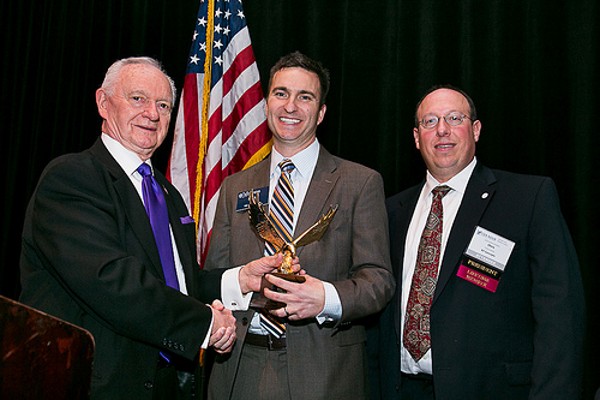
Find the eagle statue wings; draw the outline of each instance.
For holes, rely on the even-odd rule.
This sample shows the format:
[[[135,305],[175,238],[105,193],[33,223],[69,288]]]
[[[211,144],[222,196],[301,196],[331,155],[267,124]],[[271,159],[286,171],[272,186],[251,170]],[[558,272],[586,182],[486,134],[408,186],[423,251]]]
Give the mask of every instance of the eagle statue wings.
[[[279,275],[292,275],[291,262],[296,255],[296,249],[321,239],[338,209],[338,205],[333,206],[316,222],[309,228],[291,242],[286,242],[273,226],[269,217],[265,211],[264,206],[258,199],[257,194],[251,190],[249,198],[249,218],[251,224],[262,239],[268,242],[279,252],[283,253],[284,259],[279,269]],[[299,275],[298,278],[304,278]]]

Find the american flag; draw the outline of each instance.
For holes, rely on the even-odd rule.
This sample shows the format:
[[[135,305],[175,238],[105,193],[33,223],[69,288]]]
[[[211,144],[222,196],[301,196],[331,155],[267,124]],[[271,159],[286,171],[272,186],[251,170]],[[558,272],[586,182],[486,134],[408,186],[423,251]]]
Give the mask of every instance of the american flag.
[[[196,223],[197,235],[198,260],[202,268],[208,247],[221,183],[225,177],[250,166],[264,158],[270,152],[271,136],[266,124],[264,97],[241,0],[201,0],[176,120],[174,140],[166,175],[182,194]]]

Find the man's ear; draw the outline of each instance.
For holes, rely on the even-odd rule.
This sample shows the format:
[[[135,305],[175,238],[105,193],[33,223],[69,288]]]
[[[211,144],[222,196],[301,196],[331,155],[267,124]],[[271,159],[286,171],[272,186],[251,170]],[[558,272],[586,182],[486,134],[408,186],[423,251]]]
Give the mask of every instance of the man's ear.
[[[106,119],[107,113],[108,102],[108,98],[106,93],[104,89],[100,88],[96,90],[96,101],[98,112],[103,119]]]
[[[480,120],[477,120],[473,122],[473,131],[474,141],[477,142],[479,141],[482,126]]]
[[[415,145],[418,150],[420,150],[419,136],[419,132],[418,128],[413,128],[413,134]]]
[[[318,114],[317,125],[318,125],[323,121],[327,108],[325,104],[323,104],[320,108]]]

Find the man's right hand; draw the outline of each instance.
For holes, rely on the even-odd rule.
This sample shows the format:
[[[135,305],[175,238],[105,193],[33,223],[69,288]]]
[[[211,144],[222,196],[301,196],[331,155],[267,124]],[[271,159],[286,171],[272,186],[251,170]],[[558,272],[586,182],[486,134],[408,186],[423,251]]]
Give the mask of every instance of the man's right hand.
[[[262,290],[263,280],[264,275],[269,273],[276,272],[283,260],[283,255],[280,253],[276,253],[275,255],[263,257],[248,263],[241,268],[239,274],[239,282],[242,293],[259,292]],[[302,274],[306,272],[301,270],[298,257],[295,257],[292,263],[292,268],[293,272]]]
[[[226,309],[220,300],[214,300],[210,307],[213,312],[213,322],[211,334],[209,340],[209,346],[212,346],[216,352],[221,354],[231,352],[236,339],[236,331],[235,318],[230,310]]]

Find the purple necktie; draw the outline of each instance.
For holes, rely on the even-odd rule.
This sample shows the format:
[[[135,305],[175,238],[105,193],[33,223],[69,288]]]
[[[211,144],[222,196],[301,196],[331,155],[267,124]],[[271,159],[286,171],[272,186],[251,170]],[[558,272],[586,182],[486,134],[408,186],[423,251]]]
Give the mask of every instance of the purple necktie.
[[[179,284],[177,280],[174,261],[174,257],[169,226],[169,220],[167,208],[164,196],[161,187],[155,179],[152,174],[150,166],[146,163],[142,163],[137,170],[143,176],[142,185],[142,190],[144,203],[152,228],[159,253],[164,274],[167,285],[178,290],[179,290]]]

